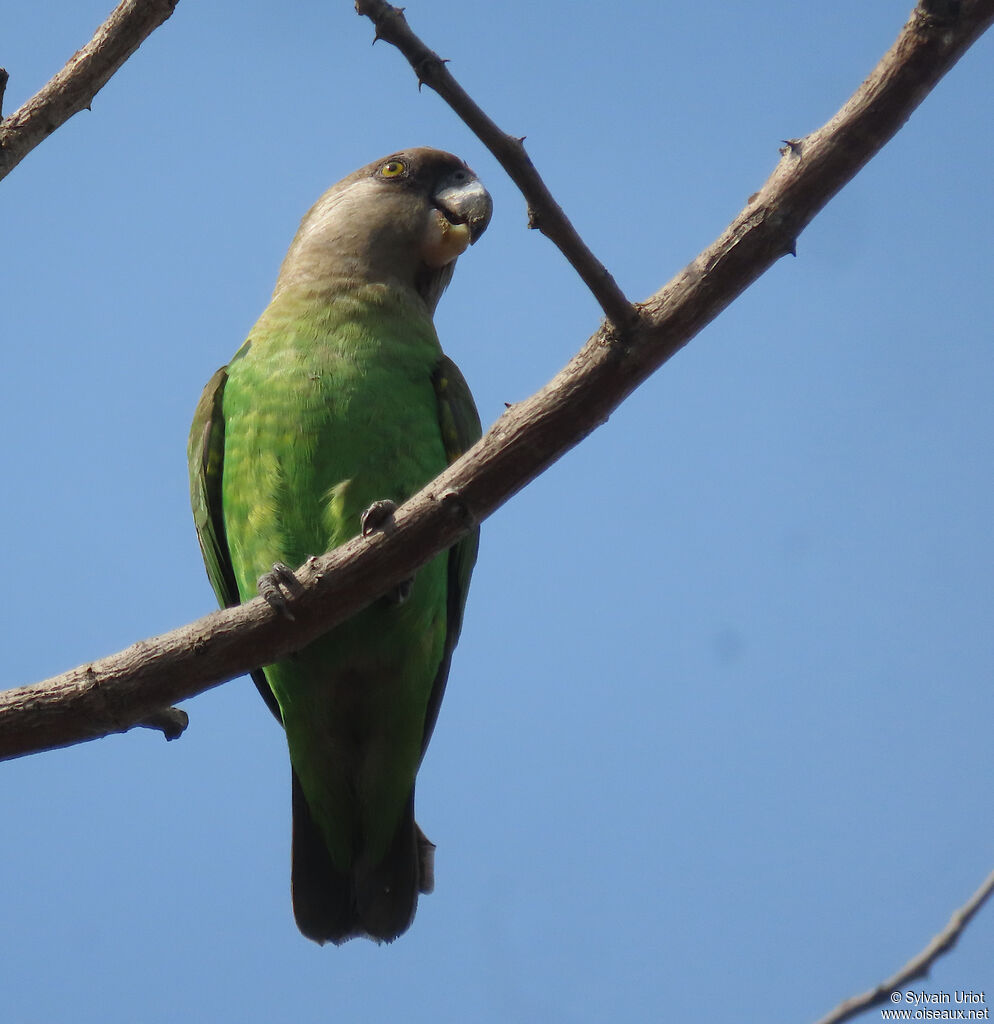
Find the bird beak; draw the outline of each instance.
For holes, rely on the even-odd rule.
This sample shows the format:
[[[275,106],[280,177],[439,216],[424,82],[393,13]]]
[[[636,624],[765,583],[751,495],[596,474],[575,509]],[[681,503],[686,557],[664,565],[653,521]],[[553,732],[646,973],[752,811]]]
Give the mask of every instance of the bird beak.
[[[432,201],[436,208],[442,212],[451,224],[464,225],[468,228],[470,245],[475,243],[490,222],[493,206],[491,197],[480,181],[474,177],[467,178],[463,175],[464,180],[443,182],[442,187],[433,194]]]
[[[432,210],[422,241],[421,256],[427,266],[438,269],[451,263],[479,238],[489,223],[492,211],[492,199],[478,179],[467,171],[458,171],[445,180],[431,196]]]

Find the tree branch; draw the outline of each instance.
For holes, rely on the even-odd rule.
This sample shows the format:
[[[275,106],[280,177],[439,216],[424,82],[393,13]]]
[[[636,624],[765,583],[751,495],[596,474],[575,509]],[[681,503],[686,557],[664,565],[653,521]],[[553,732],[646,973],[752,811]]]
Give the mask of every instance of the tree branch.
[[[149,35],[172,14],[178,0],[122,0],[86,46],[74,54],[63,68],[35,95],[0,123],[0,180],[4,177],[37,145],[73,115],[89,107],[95,95]]]
[[[619,331],[623,331],[636,317],[636,312],[608,270],[597,260],[558,204],[526,153],[522,139],[503,132],[464,90],[447,68],[447,62],[426,46],[407,24],[402,8],[394,7],[383,0],[354,0],[357,13],[369,17],[375,27],[375,41],[381,39],[395,45],[408,60],[418,77],[419,85],[426,84],[441,96],[489,149],[524,195],[529,207],[529,227],[538,229],[556,245],[590,290],[608,318]]]
[[[994,870],[964,905],[955,911],[946,927],[918,954],[910,960],[892,976],[882,981],[873,989],[844,1001],[815,1024],[839,1024],[879,1005],[892,1002],[892,993],[900,993],[914,980],[925,976],[938,959],[953,948],[966,926],[994,891]]]
[[[789,143],[771,177],[719,239],[639,308],[640,317],[621,338],[611,326],[602,326],[563,370],[536,395],[510,408],[471,450],[395,512],[395,531],[357,538],[326,555],[309,561],[299,574],[302,590],[293,600],[294,621],[279,617],[260,599],[207,616],[190,625],[46,681],[0,694],[0,757],[11,757],[127,729],[161,709],[300,648],[404,579],[486,517],[600,424],[624,398],[686,343],[781,255],[793,251],[799,231],[899,128],[932,87],[994,19],[994,0],[961,0],[955,18],[935,15],[936,1],[916,9],[894,45],[836,117],[812,135]]]

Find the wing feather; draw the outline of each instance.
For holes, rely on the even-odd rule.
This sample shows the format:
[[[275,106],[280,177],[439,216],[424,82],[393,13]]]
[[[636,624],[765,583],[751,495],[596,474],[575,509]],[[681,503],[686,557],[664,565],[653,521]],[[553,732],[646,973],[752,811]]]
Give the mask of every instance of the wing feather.
[[[224,525],[222,501],[222,486],[225,440],[225,424],[222,405],[228,367],[222,367],[209,380],[197,405],[188,442],[188,457],[192,506],[197,533],[209,580],[220,604],[228,608],[240,602]],[[272,713],[282,723],[280,710],[263,672],[259,669],[251,673],[253,681]]]
[[[434,729],[448,676],[452,655],[460,634],[468,589],[479,546],[479,530],[475,529],[449,550],[447,570],[447,628],[442,660],[435,677],[426,712],[422,749],[423,755]],[[433,382],[438,403],[439,424],[448,461],[452,463],[474,444],[482,434],[480,418],[467,383],[455,363],[444,354],[436,365]]]

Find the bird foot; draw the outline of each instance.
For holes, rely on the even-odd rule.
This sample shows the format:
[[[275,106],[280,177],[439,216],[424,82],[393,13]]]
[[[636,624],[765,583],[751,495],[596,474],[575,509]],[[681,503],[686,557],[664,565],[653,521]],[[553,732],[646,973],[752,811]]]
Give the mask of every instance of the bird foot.
[[[377,531],[388,532],[393,528],[393,515],[398,505],[392,499],[382,499],[372,503],[362,514],[360,518],[361,536],[368,536]]]
[[[369,536],[378,530],[387,533],[392,532],[395,527],[393,515],[397,507],[397,503],[390,499],[382,499],[372,503],[362,514],[360,518],[360,524],[362,536]],[[401,582],[384,595],[384,600],[393,605],[402,605],[410,595],[414,581],[413,577]]]
[[[274,611],[290,620],[294,620],[294,616],[290,610],[289,604],[291,599],[300,592],[302,588],[292,569],[282,562],[275,562],[272,567],[271,571],[260,576],[257,583],[259,593]]]

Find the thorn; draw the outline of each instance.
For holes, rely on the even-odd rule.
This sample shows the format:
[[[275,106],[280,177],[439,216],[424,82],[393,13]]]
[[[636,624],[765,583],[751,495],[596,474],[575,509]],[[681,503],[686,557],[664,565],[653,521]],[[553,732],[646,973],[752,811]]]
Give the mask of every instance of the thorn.
[[[420,92],[423,85],[427,85],[432,86],[429,80],[431,70],[433,65],[437,65],[441,66],[450,63],[448,59],[441,58],[437,53],[429,52],[428,56],[423,58],[415,64],[411,64],[418,80],[418,88]]]
[[[803,148],[803,140],[797,139],[788,139],[782,141],[784,146],[778,150],[783,157],[789,152],[795,156],[800,156]]]

